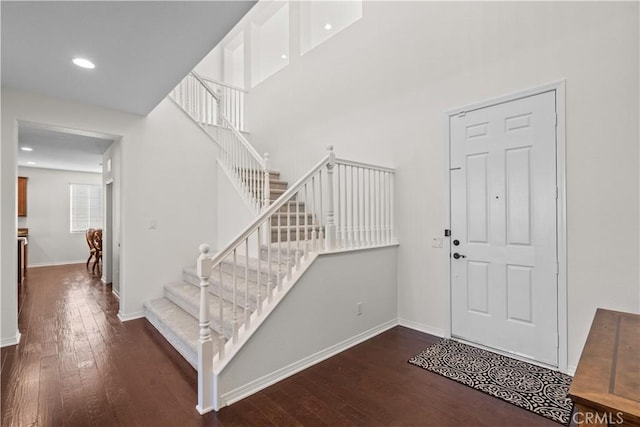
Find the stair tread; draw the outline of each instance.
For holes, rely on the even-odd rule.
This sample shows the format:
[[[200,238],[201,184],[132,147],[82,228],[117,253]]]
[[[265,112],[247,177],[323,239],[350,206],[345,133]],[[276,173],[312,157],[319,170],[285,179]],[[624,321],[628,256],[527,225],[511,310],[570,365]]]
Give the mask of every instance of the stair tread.
[[[151,312],[169,329],[193,351],[197,351],[197,347],[199,336],[199,331],[198,320],[189,314],[171,301],[163,297],[152,300],[145,303],[145,308]]]
[[[165,285],[165,296],[196,319],[199,314],[200,292],[199,287],[184,281],[169,283]],[[219,334],[224,330],[224,335],[227,339],[231,338],[233,330],[233,326],[230,321],[233,319],[233,303],[223,299],[223,325],[221,329],[219,314],[220,300],[215,296],[209,296],[209,307],[211,327],[215,332]],[[237,310],[239,320],[243,318],[244,311],[242,307],[238,307]],[[240,326],[244,321],[239,321]]]

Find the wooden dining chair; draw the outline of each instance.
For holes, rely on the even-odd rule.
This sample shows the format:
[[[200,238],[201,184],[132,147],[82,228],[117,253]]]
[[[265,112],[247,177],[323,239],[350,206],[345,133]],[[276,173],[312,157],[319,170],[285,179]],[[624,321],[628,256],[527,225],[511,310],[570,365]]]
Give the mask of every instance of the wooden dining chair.
[[[89,264],[93,258],[94,260],[96,256],[96,250],[94,242],[95,234],[96,230],[94,228],[90,228],[86,230],[85,235],[86,240],[89,247],[89,256],[87,260],[86,265],[87,269],[89,268]]]
[[[93,242],[95,250],[95,261],[93,266],[92,271],[95,275],[97,269],[98,274],[101,274],[101,270],[100,263],[102,260],[102,236],[103,232],[102,229],[96,229],[94,235]]]

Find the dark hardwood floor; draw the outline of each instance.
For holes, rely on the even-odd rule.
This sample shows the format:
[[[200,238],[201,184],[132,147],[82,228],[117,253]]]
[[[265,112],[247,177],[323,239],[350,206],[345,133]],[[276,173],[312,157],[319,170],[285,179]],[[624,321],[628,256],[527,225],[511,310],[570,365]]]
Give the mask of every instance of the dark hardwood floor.
[[[408,359],[439,338],[401,327],[397,327],[222,410],[202,417],[196,413],[197,387],[196,373],[147,321],[142,319],[121,323],[116,316],[118,304],[110,289],[86,271],[84,264],[53,267],[32,268],[25,283],[19,322],[22,339],[20,345],[1,349],[1,414],[2,426],[299,426],[348,426],[559,426],[549,420],[407,363]]]

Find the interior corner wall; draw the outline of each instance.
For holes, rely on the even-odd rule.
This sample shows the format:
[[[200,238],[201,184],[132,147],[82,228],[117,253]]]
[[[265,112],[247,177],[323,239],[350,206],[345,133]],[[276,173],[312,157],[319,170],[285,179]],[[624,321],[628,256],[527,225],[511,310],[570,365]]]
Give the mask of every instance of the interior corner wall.
[[[450,309],[446,306],[448,287],[444,274],[449,250],[429,247],[430,236],[441,236],[447,221],[445,111],[566,78],[566,88],[568,344],[568,366],[576,365],[597,306],[631,312],[640,312],[639,236],[639,18],[638,2],[363,2],[363,18],[294,61],[250,91],[249,116],[253,142],[259,152],[270,152],[273,166],[282,172],[283,179],[293,182],[323,155],[327,145],[334,145],[338,157],[396,167],[396,223],[400,245],[398,252],[398,317],[421,329],[444,333]]]
[[[122,236],[121,232],[122,214],[121,191],[122,193],[121,179],[122,175],[121,170],[121,144],[118,138],[109,147],[103,155],[103,171],[102,176],[105,187],[109,182],[112,186],[112,225],[111,242],[105,240],[103,249],[105,252],[110,250],[109,243],[112,247],[111,256],[103,256],[103,277],[112,284],[112,290],[116,295],[120,296],[120,252]],[[105,202],[105,210],[108,206]],[[107,264],[111,261],[111,265]],[[110,278],[106,276],[110,274]]]
[[[28,93],[2,89],[2,180],[2,206],[0,224],[2,231],[2,268],[1,272],[2,328],[2,340],[14,337],[17,329],[16,291],[17,257],[16,234],[17,122],[21,120],[74,129],[88,130],[121,137],[121,269],[120,315],[124,319],[141,316],[143,300],[161,295],[163,284],[180,278],[182,269],[186,265],[195,263],[199,244],[204,240],[215,241],[217,148],[208,136],[170,100],[164,99],[148,116],[144,117]],[[150,228],[152,223],[158,226],[154,229]]]
[[[217,241],[206,242],[209,243],[214,243],[218,250],[222,249],[235,238],[257,217],[258,213],[251,209],[248,203],[243,197],[233,183],[222,165],[218,165],[217,180],[218,198],[219,202],[217,206]]]
[[[18,227],[29,227],[28,246],[28,267],[77,263],[86,261],[88,254],[88,248],[84,233],[78,232],[70,233],[70,184],[92,184],[101,185],[102,181],[101,174],[95,173],[77,172],[29,167],[18,167],[18,175],[28,177],[27,186],[27,216],[18,218]]]

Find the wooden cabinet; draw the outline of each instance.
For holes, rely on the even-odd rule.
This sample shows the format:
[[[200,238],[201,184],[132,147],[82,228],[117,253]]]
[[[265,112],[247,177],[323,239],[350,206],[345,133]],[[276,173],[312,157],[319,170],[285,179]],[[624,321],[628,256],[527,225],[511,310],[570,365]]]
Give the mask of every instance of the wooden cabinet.
[[[18,205],[17,209],[19,217],[27,217],[27,185],[28,177],[18,177]]]
[[[577,406],[571,419],[580,426],[599,426],[603,427],[616,425],[633,426],[640,426],[640,339],[640,315],[607,310],[598,308],[573,378],[568,394]]]

